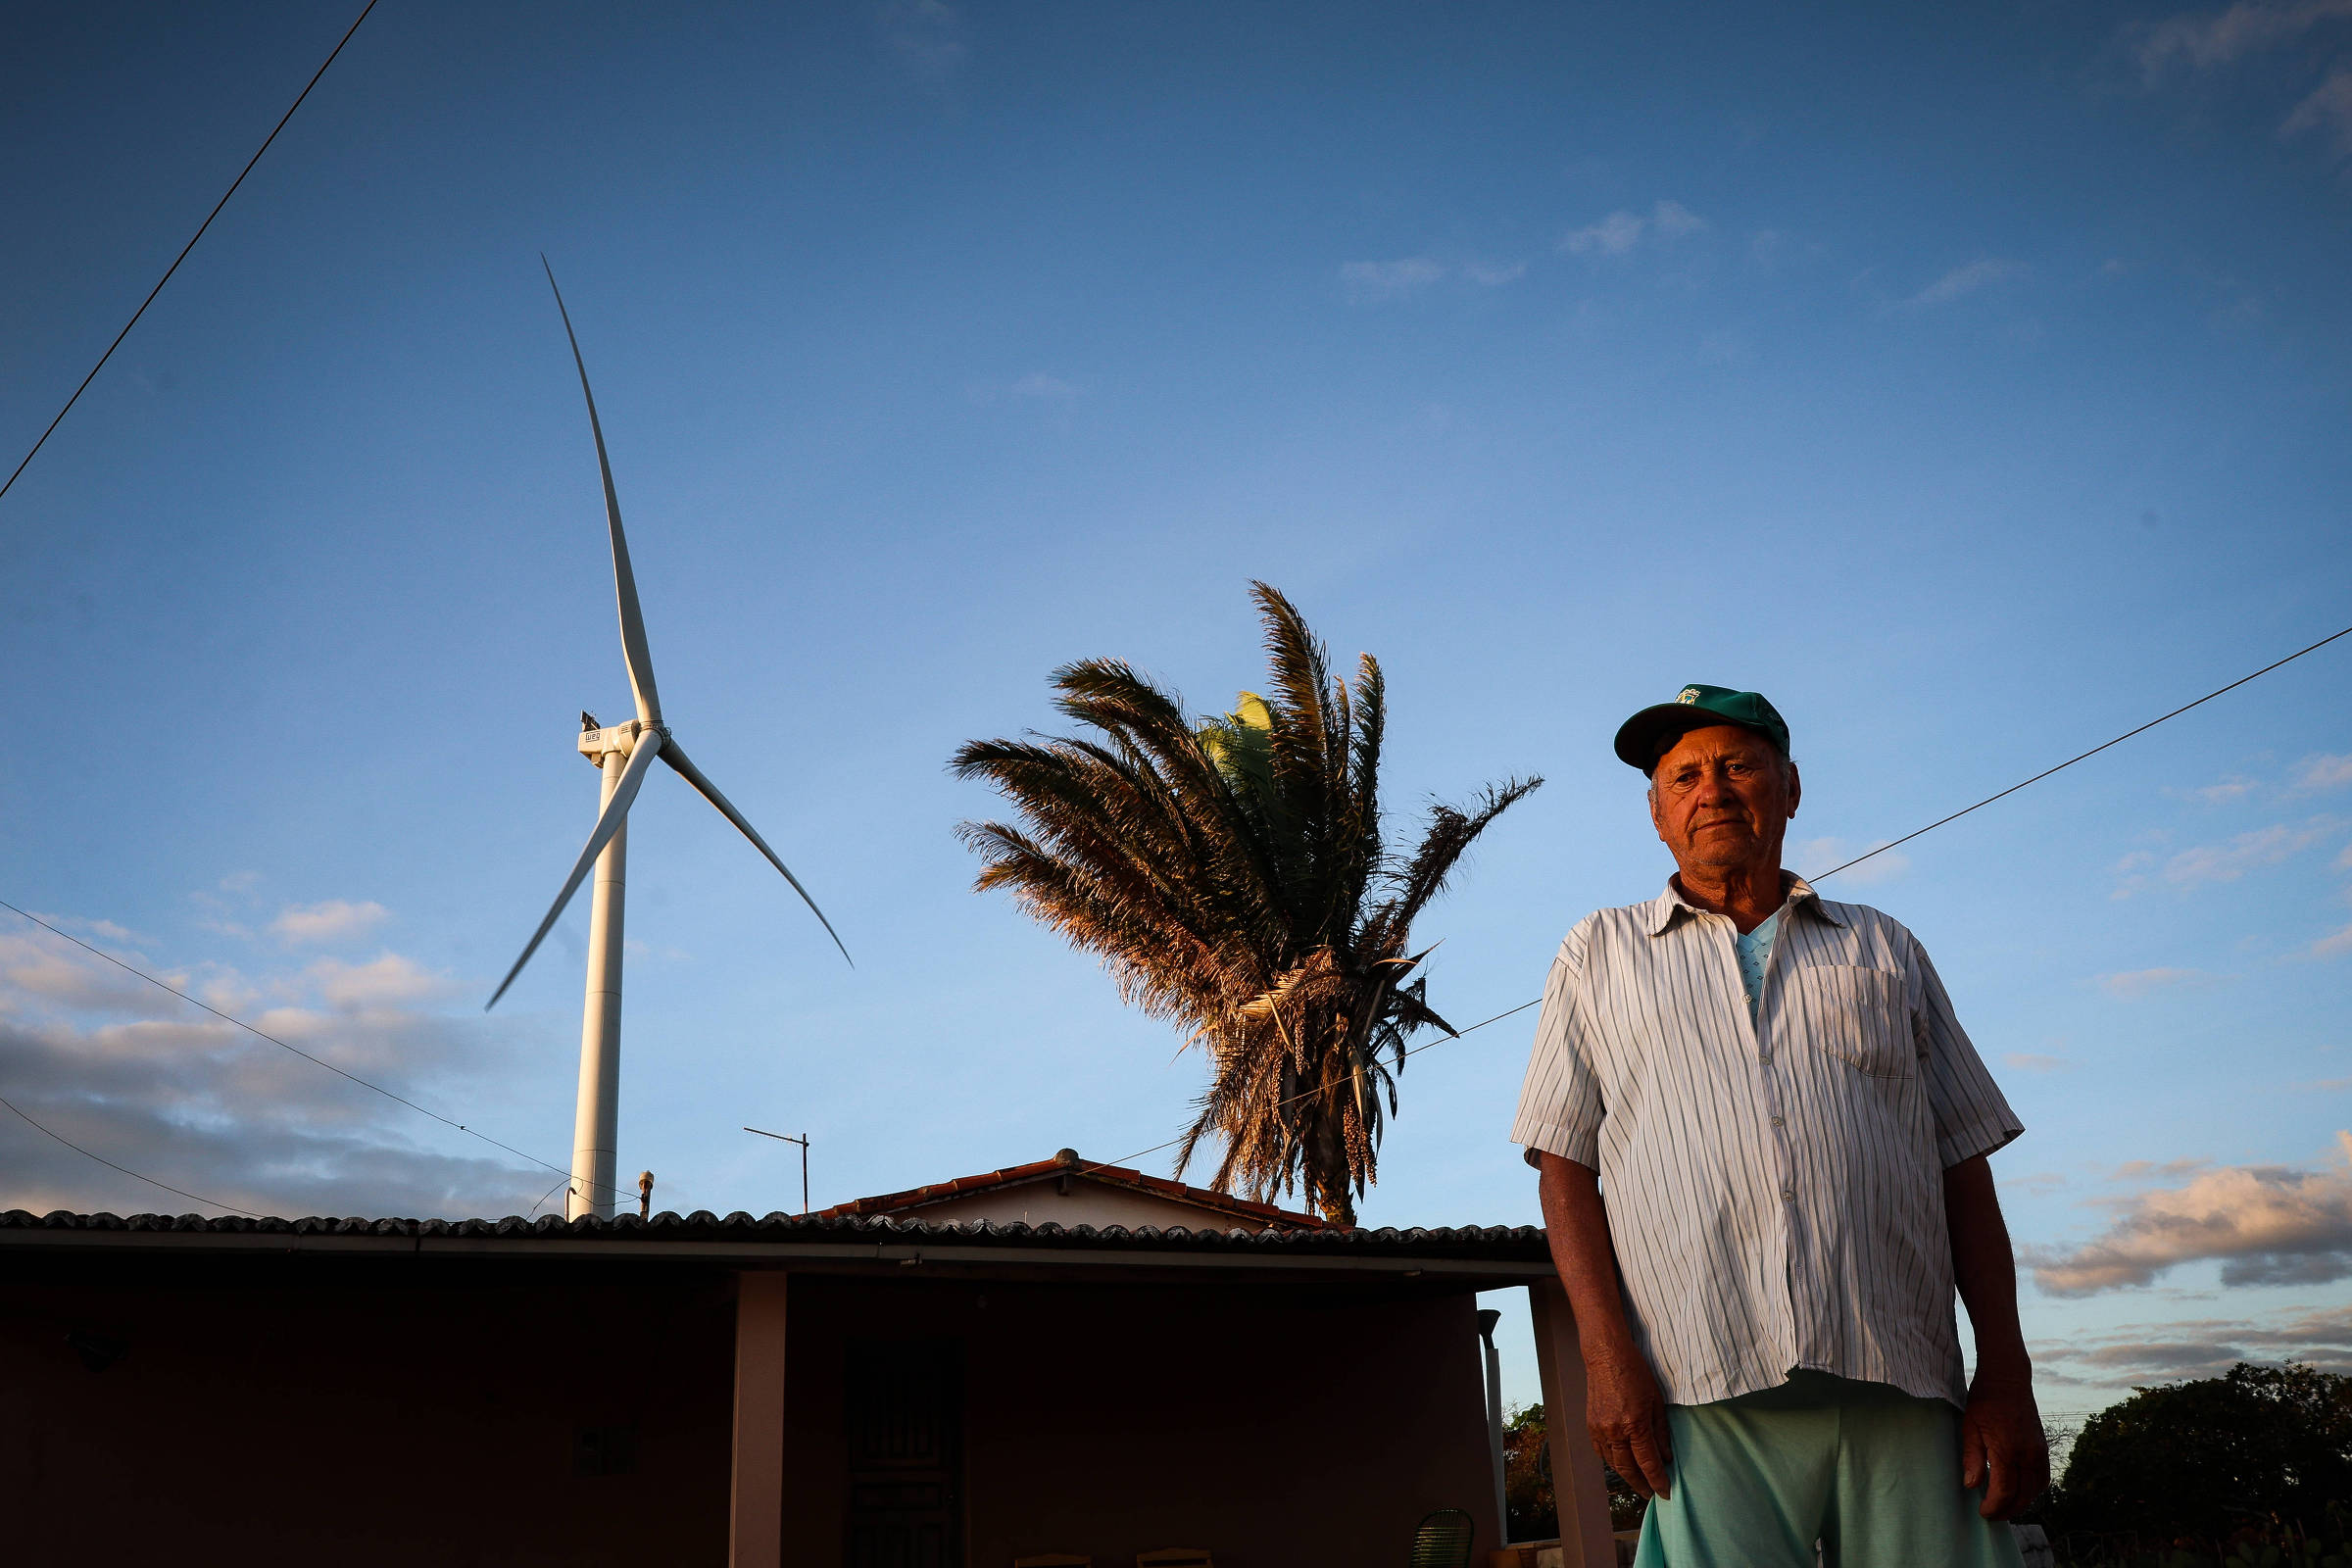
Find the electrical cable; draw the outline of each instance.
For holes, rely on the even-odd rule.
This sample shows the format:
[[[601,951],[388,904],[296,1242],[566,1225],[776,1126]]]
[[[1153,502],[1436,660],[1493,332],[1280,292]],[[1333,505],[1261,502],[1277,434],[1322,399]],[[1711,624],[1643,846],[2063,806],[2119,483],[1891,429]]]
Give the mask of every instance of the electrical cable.
[[[553,1185],[535,1200],[526,1218],[535,1219],[539,1210],[557,1191],[564,1189],[570,1178],[566,1177]]]
[[[564,1168],[481,1133],[265,1032],[107,953],[13,904],[0,900],[1,907],[233,1026],[425,1116],[528,1162],[572,1178]],[[617,1197],[622,1191],[615,1185],[611,1190]]]
[[[1409,1049],[1400,1054],[1399,1059],[1455,1040],[1537,1005],[1543,999],[1537,998],[1443,1037]],[[1083,1175],[1117,1166],[1125,1166],[1131,1161],[1173,1147],[1185,1140],[1180,1136],[1117,1159],[1089,1165],[1077,1174]],[[1279,1109],[1329,1091],[1318,1089],[1305,1091],[1277,1102],[1273,1109]]]
[[[2352,633],[2350,625],[2251,673],[2021,782],[1890,842],[1808,879],[1814,883],[1855,865],[2021,790],[2158,725]]]
[[[78,1153],[121,1173],[200,1203],[256,1218],[266,1217],[252,1211],[180,1189],[119,1164],[76,1144],[55,1132],[4,1098],[0,1098],[0,1104],[39,1132]]]
[[[2004,790],[1806,880],[1818,882],[1997,801],[2115,746],[2352,633],[2350,625],[2250,673]],[[1540,997],[1471,1026],[1402,1053],[1406,1056],[1442,1045],[1539,1004]],[[1121,1158],[1088,1166],[1080,1175],[1121,1165],[1184,1142],[1181,1136]],[[1330,1090],[1309,1090],[1276,1103],[1276,1110]]]
[[[389,1090],[365,1080],[223,1012],[2,899],[0,906],[37,926],[251,1034],[435,1120],[545,1169],[561,1171],[561,1167],[531,1155],[428,1109]],[[2137,735],[2352,633],[2350,625],[2253,672],[1997,793],[1807,880],[1816,882],[1959,818]],[[49,1137],[110,1168],[191,1200],[243,1214],[252,1212],[195,1195],[128,1169],[72,1143],[45,1127],[12,1103],[0,1098],[0,1104]],[[1447,1043],[1538,1005],[1539,997],[1463,1029],[1403,1052],[1398,1059]],[[1182,1143],[1181,1136],[1114,1160],[1088,1165],[1082,1175],[1124,1164]],[[1277,1109],[1328,1091],[1310,1090],[1278,1102]],[[539,1204],[573,1178],[564,1172],[564,1179],[540,1198]],[[622,1191],[615,1186],[612,1190],[617,1199]]]
[[[162,290],[313,90],[374,7],[377,0],[367,0],[367,4],[293,102],[123,326],[0,487],[0,497],[4,497]]]

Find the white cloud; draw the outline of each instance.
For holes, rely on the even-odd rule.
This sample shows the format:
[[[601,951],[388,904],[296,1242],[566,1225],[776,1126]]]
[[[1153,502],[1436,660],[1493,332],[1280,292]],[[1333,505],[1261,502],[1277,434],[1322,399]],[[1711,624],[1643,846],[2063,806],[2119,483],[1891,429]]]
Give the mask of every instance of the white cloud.
[[[1914,306],[1932,306],[1949,303],[1984,288],[2024,274],[2030,270],[2022,263],[1994,258],[1985,258],[1952,269],[1910,299],[1908,303]]]
[[[2292,781],[2293,788],[2302,793],[2320,793],[2352,786],[2352,755],[2318,754],[2305,759],[2297,764]]]
[[[452,988],[444,977],[432,974],[407,957],[388,952],[366,963],[354,965],[332,958],[318,960],[306,969],[304,977],[331,1006],[350,1011],[406,1004],[448,995]]]
[[[1674,201],[1662,200],[1655,204],[1651,219],[1653,232],[1661,237],[1677,237],[1704,230],[1709,226],[1706,220]]]
[[[2010,1053],[2004,1056],[2005,1064],[2020,1071],[2041,1074],[2064,1070],[2071,1064],[2065,1058],[2056,1055],[2023,1053]]]
[[[2338,1164],[2317,1169],[2247,1165],[2213,1168],[2196,1175],[2183,1186],[2132,1195],[2113,1203],[2119,1215],[2100,1236],[2072,1250],[2023,1249],[2040,1290],[2056,1296],[2080,1296],[2129,1286],[2144,1286],[2178,1265],[2202,1260],[2219,1260],[2225,1285],[2327,1282],[2352,1275],[2352,1167]],[[2352,1133],[2338,1133],[2342,1152],[2352,1156]]]
[[[383,921],[389,911],[373,901],[354,902],[336,899],[306,906],[287,906],[269,926],[271,933],[287,944],[315,945],[346,941],[366,934]]]
[[[1494,264],[1471,262],[1463,265],[1463,272],[1470,280],[1484,287],[1498,287],[1517,280],[1527,272],[1527,263]]]
[[[1425,256],[1389,261],[1364,261],[1343,264],[1338,274],[1347,296],[1355,303],[1374,303],[1405,297],[1443,278],[1446,270],[1445,265]]]
[[[926,86],[938,87],[962,68],[968,54],[958,14],[942,0],[885,0],[878,13],[884,45],[909,76]]]
[[[1634,250],[1645,237],[1658,241],[1669,241],[1707,229],[1708,221],[1675,201],[1661,199],[1646,216],[1622,209],[1563,236],[1558,248],[1567,254],[1593,256],[1622,256]]]
[[[2331,74],[2294,109],[2280,126],[2280,135],[2287,137],[2299,136],[2316,129],[2332,127],[2332,150],[2339,156],[2352,157],[2352,69],[2341,69]]]
[[[1630,212],[1618,211],[1592,223],[1572,231],[1561,240],[1560,249],[1571,254],[1622,255],[1631,250],[1639,241],[1646,225],[1645,220]]]
[[[2275,1364],[2295,1361],[2339,1374],[2352,1372],[2352,1307],[2276,1313],[2264,1320],[2201,1319],[2155,1324],[2134,1324],[2061,1340],[2037,1341],[2033,1347],[2036,1375],[2060,1383],[2143,1387],[2173,1380],[2217,1377],[2239,1361]]]
[[[2210,1168],[2212,1161],[2196,1157],[2177,1157],[2162,1161],[2138,1159],[2122,1162],[2110,1174],[2114,1181],[2134,1182],[2152,1179],[2177,1179]]]
[[[2233,775],[2216,783],[2185,792],[2189,798],[2211,805],[2229,804],[2241,799],[2260,788],[2257,781],[2238,775]]]
[[[2352,955],[2352,925],[2347,925],[2316,941],[2310,949],[2310,956],[2325,958]]]
[[[127,947],[138,940],[133,932],[110,920],[84,918],[45,911],[35,911],[38,918],[53,926],[97,938],[100,942],[120,947]]]
[[[2329,21],[2352,18],[2352,0],[2294,0],[2284,4],[2243,0],[2217,14],[2181,15],[2139,27],[2136,54],[2147,83],[2152,86],[2175,65],[2208,71],[2295,38]]]
[[[470,1215],[523,1212],[554,1179],[181,1001],[46,934],[0,940],[0,1093],[58,1135],[158,1180],[246,1210],[277,1214]],[[298,971],[250,978],[215,965],[163,977],[342,1070],[467,1121],[462,1106],[513,1106],[509,1025],[476,1017],[441,1015],[422,1005],[443,984],[412,959],[389,952],[364,964],[320,959]],[[0,1113],[0,1207],[185,1211],[190,1201],[117,1173]],[[288,1001],[259,1015],[248,1010],[266,994]],[[500,1128],[511,1143],[530,1148],[528,1129]]]
[[[2144,970],[2104,974],[2098,977],[2098,984],[2111,995],[2124,1000],[2135,1000],[2160,990],[2209,984],[2216,978],[2201,970],[2190,968],[2155,967]]]
[[[1065,399],[1077,396],[1081,388],[1071,382],[1041,371],[1030,373],[1011,383],[1007,389],[1008,394],[1015,397],[1046,399]]]
[[[184,1005],[136,976],[36,929],[0,936],[0,1015],[21,1010],[25,1002],[112,1015],[152,1016],[163,1010]],[[182,971],[165,971],[120,942],[108,942],[124,961],[138,963],[178,989],[190,989],[193,977]],[[62,926],[85,924],[43,916]]]
[[[2165,864],[2162,874],[2166,881],[2181,888],[2209,882],[2236,880],[2250,870],[2279,864],[2331,837],[2340,825],[2332,818],[2322,816],[2295,825],[2276,824],[2236,836],[2225,843],[2195,847],[2176,855]]]

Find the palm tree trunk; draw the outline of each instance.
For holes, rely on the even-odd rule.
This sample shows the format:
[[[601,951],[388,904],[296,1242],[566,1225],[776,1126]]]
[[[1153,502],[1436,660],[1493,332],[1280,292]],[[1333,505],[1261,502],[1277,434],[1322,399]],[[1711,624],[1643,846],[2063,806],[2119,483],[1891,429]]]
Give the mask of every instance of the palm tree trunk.
[[[1303,1162],[1314,1203],[1328,1223],[1353,1228],[1355,1220],[1345,1139],[1333,1113],[1325,1111],[1312,1117],[1307,1138],[1308,1158]]]

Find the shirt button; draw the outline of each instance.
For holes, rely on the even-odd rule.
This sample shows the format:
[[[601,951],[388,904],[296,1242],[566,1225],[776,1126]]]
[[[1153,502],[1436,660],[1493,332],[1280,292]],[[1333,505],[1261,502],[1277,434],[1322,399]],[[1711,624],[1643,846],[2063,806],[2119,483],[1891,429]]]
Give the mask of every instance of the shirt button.
[[[1759,1060],[1761,1064],[1769,1065],[1772,1060],[1772,1053],[1768,1050],[1760,1052]]]
[[[1794,1195],[1792,1189],[1782,1189],[1782,1196],[1784,1200],[1794,1200]]]
[[[1776,1115],[1770,1118],[1770,1125],[1776,1128],[1780,1128],[1785,1126],[1785,1119],[1781,1116]]]

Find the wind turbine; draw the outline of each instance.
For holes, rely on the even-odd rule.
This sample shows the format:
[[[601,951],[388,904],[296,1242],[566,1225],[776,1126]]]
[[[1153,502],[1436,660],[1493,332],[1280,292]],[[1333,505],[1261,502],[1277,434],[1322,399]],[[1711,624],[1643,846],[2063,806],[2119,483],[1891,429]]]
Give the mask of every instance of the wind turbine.
[[[600,465],[611,544],[623,657],[632,689],[637,717],[620,725],[601,726],[586,712],[576,746],[601,772],[601,803],[596,824],[558,896],[484,1009],[494,1006],[531,958],[590,870],[595,866],[574,1137],[565,1217],[593,1214],[610,1219],[614,1208],[619,1038],[620,1034],[627,813],[655,760],[665,762],[743,833],[802,897],[848,959],[846,947],[801,883],[747,819],[688,758],[662,717],[613,481],[585,366],[550,267],[547,271],[578,369]]]

